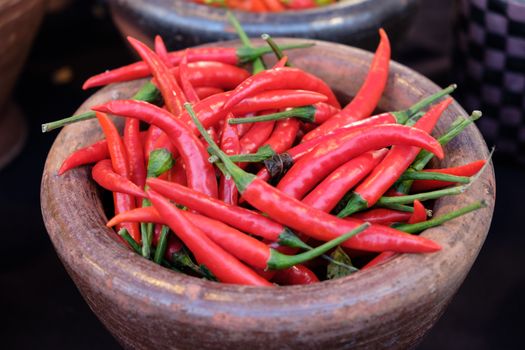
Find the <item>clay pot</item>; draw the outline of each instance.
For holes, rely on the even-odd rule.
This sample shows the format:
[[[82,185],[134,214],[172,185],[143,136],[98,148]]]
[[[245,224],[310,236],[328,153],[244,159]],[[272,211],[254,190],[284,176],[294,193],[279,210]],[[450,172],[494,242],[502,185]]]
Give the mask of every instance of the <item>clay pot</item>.
[[[242,24],[249,36],[258,37],[263,33],[284,37],[310,38],[331,41],[369,49],[373,49],[378,40],[377,29],[382,26],[387,30],[395,47],[396,39],[405,32],[412,20],[418,0],[353,0],[351,1],[342,1],[332,5],[310,10],[260,14],[237,11],[232,11]],[[196,4],[187,0],[150,0],[146,1],[124,0],[109,0],[112,15],[115,23],[124,36],[131,35],[145,42],[151,42],[156,34],[161,34],[171,48],[183,48],[199,44],[237,38],[227,20],[225,9]]]
[[[478,200],[486,199],[488,207],[425,232],[421,234],[442,244],[442,251],[431,254],[405,254],[377,267],[342,278],[313,285],[273,288],[257,288],[215,283],[172,272],[140,257],[114,241],[115,233],[104,226],[107,219],[96,186],[90,178],[90,167],[81,167],[58,177],[57,170],[69,152],[98,140],[103,136],[95,120],[91,120],[66,127],[59,135],[49,153],[43,175],[41,191],[42,212],[49,235],[61,260],[88,304],[112,334],[125,348],[236,349],[266,349],[405,348],[415,346],[441,315],[469,271],[484,241],[490,225],[495,199],[495,179],[491,166],[463,195],[440,199],[435,203],[434,212],[438,216]],[[294,64],[320,76],[347,100],[354,94],[364,79],[372,55],[361,50],[318,41],[314,48],[294,52],[291,57]],[[392,62],[389,83],[379,106],[382,110],[396,110],[405,108],[421,98],[437,91],[438,87],[416,72]],[[437,166],[453,166],[488,157],[487,147],[476,127],[471,126],[445,148],[448,157]],[[98,92],[83,104],[77,112],[85,111],[91,106],[108,100],[130,97],[143,82],[132,82],[107,87]],[[441,134],[457,116],[467,114],[456,102],[443,115],[435,133]]]
[[[29,50],[45,10],[45,0],[6,0],[0,2],[0,84],[0,169],[20,151],[24,142],[26,133],[25,123],[19,111],[10,101],[11,93]]]

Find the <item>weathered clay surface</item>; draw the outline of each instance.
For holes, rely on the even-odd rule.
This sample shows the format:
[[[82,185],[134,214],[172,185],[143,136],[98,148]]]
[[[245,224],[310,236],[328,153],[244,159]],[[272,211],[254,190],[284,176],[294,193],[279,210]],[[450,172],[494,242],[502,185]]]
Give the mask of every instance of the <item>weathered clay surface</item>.
[[[444,311],[474,262],[489,229],[495,198],[495,182],[492,168],[488,169],[464,195],[438,200],[435,207],[436,216],[481,199],[487,200],[488,207],[423,233],[427,237],[438,241],[444,249],[439,253],[421,255],[402,255],[381,266],[340,279],[308,286],[277,288],[258,288],[219,284],[178,274],[158,266],[127,250],[113,239],[114,233],[104,226],[106,219],[96,187],[89,177],[89,167],[82,167],[57,177],[57,171],[61,163],[71,151],[100,139],[102,133],[94,120],[66,127],[59,135],[49,153],[43,176],[41,192],[42,210],[47,229],[58,254],[89,305],[114,336],[127,348],[146,349],[170,348],[189,349],[290,349],[405,348],[415,346]],[[347,100],[356,92],[366,73],[372,55],[363,51],[339,45],[318,42],[316,46],[308,50],[294,51],[290,58],[294,64],[320,76]],[[379,107],[384,110],[400,110],[439,89],[432,82],[399,64],[393,63],[387,89]],[[473,126],[445,147],[447,157],[439,166],[452,166],[487,157],[487,148],[477,128]],[[79,112],[85,111],[92,105],[108,100],[130,96],[140,86],[139,82],[111,86],[98,92],[80,107]],[[440,134],[457,116],[467,114],[454,102],[439,122],[436,134]]]

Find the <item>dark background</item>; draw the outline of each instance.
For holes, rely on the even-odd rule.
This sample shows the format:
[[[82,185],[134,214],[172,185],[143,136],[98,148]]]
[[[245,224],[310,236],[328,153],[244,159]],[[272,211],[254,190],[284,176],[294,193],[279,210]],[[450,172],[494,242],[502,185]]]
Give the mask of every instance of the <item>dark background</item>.
[[[109,68],[128,63],[133,59],[114,26],[102,2],[92,1],[78,1],[63,11],[46,15],[14,94],[14,98],[26,116],[29,128],[28,141],[19,157],[0,171],[0,201],[3,245],[0,268],[0,308],[3,318],[1,348],[30,349],[34,348],[115,349],[120,347],[94,315],[83,300],[55,254],[42,221],[39,202],[40,178],[47,153],[57,133],[44,134],[40,133],[40,124],[70,115],[93,91],[83,92],[80,87],[85,78]],[[520,216],[524,207],[521,201],[525,196],[525,188],[522,183],[525,173],[522,165],[515,164],[496,153],[495,163],[498,199],[491,230],[479,257],[459,292],[444,315],[420,345],[420,349],[483,349],[518,348],[522,338],[525,284],[525,256],[523,252],[525,239]],[[451,57],[454,13],[451,1],[425,0],[415,24],[394,59],[413,67],[443,86],[453,81]]]

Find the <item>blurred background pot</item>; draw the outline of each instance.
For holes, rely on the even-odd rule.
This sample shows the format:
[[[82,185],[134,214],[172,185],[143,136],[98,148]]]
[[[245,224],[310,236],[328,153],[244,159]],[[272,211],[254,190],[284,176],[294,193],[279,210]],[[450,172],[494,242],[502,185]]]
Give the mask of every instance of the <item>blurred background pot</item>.
[[[10,100],[12,91],[30,48],[31,44],[45,12],[45,0],[2,0],[0,4],[0,101],[0,169],[19,153],[22,147],[26,136],[26,126],[20,111]]]
[[[73,150],[91,144],[103,136],[95,119],[64,127],[48,155],[41,185],[42,212],[48,233],[61,260],[88,304],[112,334],[125,348],[236,349],[293,349],[378,348],[401,349],[415,346],[443,313],[473,264],[488,232],[494,206],[495,182],[492,168],[487,169],[468,191],[460,196],[445,197],[435,202],[434,213],[438,216],[480,199],[487,200],[487,208],[424,232],[423,236],[437,241],[444,249],[434,254],[403,254],[380,266],[339,279],[311,285],[280,288],[256,288],[215,283],[172,272],[144,259],[123,247],[111,237],[116,234],[104,225],[107,220],[99,193],[90,176],[90,167],[80,167],[58,177],[57,170],[62,162]],[[313,48],[291,51],[290,58],[295,65],[316,74],[328,83],[345,102],[355,94],[366,74],[372,55],[361,50],[318,41]],[[392,63],[390,79],[378,107],[383,110],[399,110],[438,90],[437,86],[424,77],[397,63]],[[471,126],[445,147],[447,158],[436,166],[453,166],[487,157],[489,151],[475,126]],[[106,87],[98,92],[81,106],[78,112],[84,112],[91,106],[112,99],[128,98],[143,82],[130,82]],[[441,134],[457,116],[467,114],[456,102],[443,115],[435,131]],[[220,45],[239,45],[231,42]]]
[[[347,0],[332,5],[309,10],[259,14],[236,11],[232,11],[242,24],[249,36],[258,37],[264,32],[274,36],[309,38],[337,42],[372,50],[377,40],[377,29],[382,26],[388,32],[394,46],[413,20],[418,0]],[[204,43],[238,38],[228,23],[224,9],[197,4],[187,0],[107,0],[110,6],[114,22],[124,36],[130,35],[150,44],[156,34],[162,35],[169,47],[178,49]]]

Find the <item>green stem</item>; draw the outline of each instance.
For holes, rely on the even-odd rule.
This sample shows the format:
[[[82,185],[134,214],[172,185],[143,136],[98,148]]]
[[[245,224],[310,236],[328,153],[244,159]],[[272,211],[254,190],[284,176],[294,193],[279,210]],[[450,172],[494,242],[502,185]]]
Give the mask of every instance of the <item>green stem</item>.
[[[237,55],[240,63],[247,63],[251,62],[260,57],[266,54],[273,53],[273,51],[269,46],[249,47],[244,46],[237,49]],[[288,50],[307,48],[315,46],[315,43],[300,43],[296,44],[283,44],[278,46],[281,51]]]
[[[283,269],[308,261],[326,253],[329,250],[334,248],[354,236],[363,231],[371,225],[368,223],[364,223],[355,229],[349,232],[323,244],[311,250],[292,256],[281,253],[271,248],[271,254],[267,264],[269,269]]]
[[[270,35],[265,33],[261,35],[261,38],[266,41],[271,48],[278,60],[282,59],[285,56],[282,51]],[[290,67],[292,66],[290,62],[288,60],[285,64],[285,66]]]
[[[445,134],[438,138],[438,142],[443,146],[445,145],[461,133],[464,129],[482,116],[482,113],[479,111],[475,111],[466,119],[461,117],[455,120],[451,125]],[[411,166],[407,171],[422,171],[434,156],[433,154],[423,149],[418,155],[414,161]],[[396,191],[400,193],[409,193],[413,180],[402,181],[396,188]]]
[[[70,117],[47,123],[41,125],[43,133],[51,131],[55,129],[60,128],[66,125],[78,122],[95,118],[95,112],[91,111],[80,114],[74,115]],[[150,82],[146,82],[141,88],[132,98],[133,100],[137,100],[149,102],[153,102],[159,98],[159,92],[154,84]]]
[[[290,118],[297,118],[307,122],[314,122],[314,116],[316,111],[315,107],[310,105],[311,106],[298,107],[294,108],[281,112],[259,116],[254,117],[250,117],[236,118],[229,119],[229,124],[241,124],[270,121],[283,119]]]
[[[351,196],[348,202],[344,208],[337,214],[337,217],[343,218],[357,212],[368,208],[368,202],[358,194],[354,192]]]
[[[270,158],[276,154],[274,150],[268,145],[266,145],[259,148],[257,152],[253,154],[245,154],[233,155],[229,156],[230,160],[235,163],[246,162],[261,162],[265,160]]]
[[[213,139],[209,135],[197,117],[190,103],[185,103],[184,106],[190,116],[195,124],[200,133],[203,137],[210,147],[208,149],[216,156],[221,160],[226,170],[230,175],[233,179],[240,194],[242,194],[252,181],[255,180],[256,176],[252,174],[246,172],[234,164],[234,162],[223,152],[220,149]]]
[[[393,112],[394,116],[396,117],[397,123],[401,124],[405,124],[408,119],[409,118],[418,112],[432,104],[441,98],[453,92],[457,88],[457,84],[451,84],[446,88],[441,90],[436,93],[421,100],[405,110]]]
[[[164,255],[167,247],[169,228],[168,226],[163,225],[162,228],[158,244],[157,245],[154,257],[154,262],[158,263],[156,264],[161,264]]]
[[[122,237],[136,253],[141,254],[141,248],[139,244],[131,237],[127,230],[127,229],[124,228],[118,231],[118,235]]]
[[[231,23],[244,46],[250,48],[254,47],[242,26],[235,16],[229,11],[227,11],[227,16],[230,23]],[[266,69],[262,60],[260,56],[253,61],[253,74],[256,74]]]
[[[405,224],[397,226],[396,229],[409,233],[417,233],[432,227],[434,227],[442,224],[453,219],[478,209],[486,207],[486,201],[480,201],[446,214],[426,221],[415,224]]]
[[[434,172],[426,172],[408,171],[401,175],[398,181],[411,180],[423,180],[442,181],[458,183],[462,183],[465,184],[470,182],[470,177],[464,176],[458,176],[444,173]]]
[[[414,200],[418,200],[423,201],[432,199],[436,199],[444,196],[451,195],[457,195],[463,193],[468,187],[468,185],[459,186],[427,192],[410,195],[390,197],[381,197],[377,203],[378,205],[383,206],[389,204],[406,204],[414,202]]]

